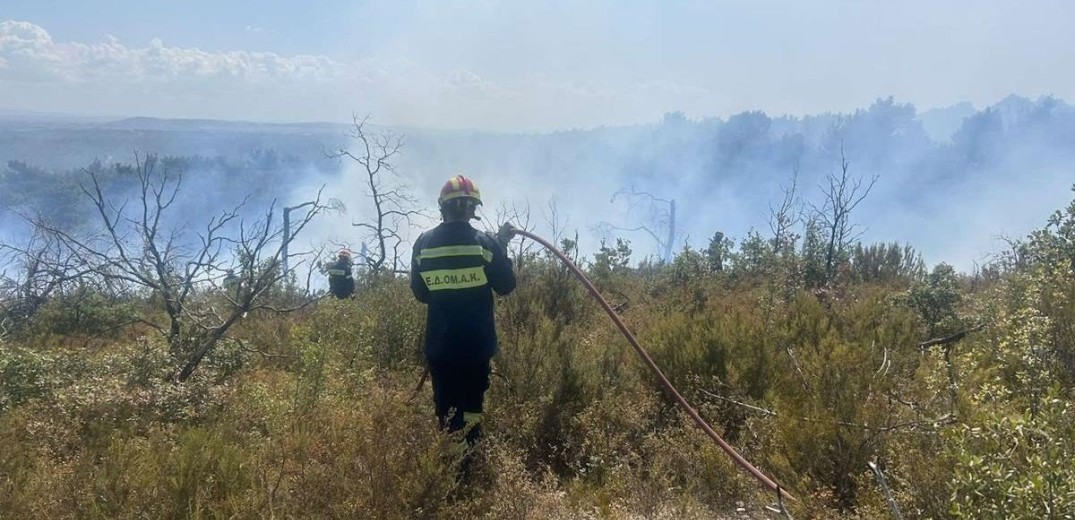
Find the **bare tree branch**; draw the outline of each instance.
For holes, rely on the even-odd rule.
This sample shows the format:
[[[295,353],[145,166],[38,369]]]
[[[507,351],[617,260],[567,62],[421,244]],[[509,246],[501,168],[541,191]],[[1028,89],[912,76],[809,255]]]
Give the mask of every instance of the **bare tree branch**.
[[[531,208],[527,200],[521,208],[516,202],[503,201],[496,210],[495,217],[491,220],[483,218],[482,222],[488,223],[485,231],[494,235],[502,225],[509,222],[519,229],[532,232],[534,228],[531,218]],[[517,262],[524,262],[525,257],[533,248],[533,242],[522,236],[520,240],[514,241],[515,247],[514,253]]]
[[[332,207],[322,203],[320,190],[316,198],[294,208],[301,214],[288,229],[274,222],[275,200],[260,217],[250,221],[246,209],[250,197],[208,219],[202,228],[191,226],[186,215],[176,215],[183,186],[182,172],[174,171],[151,155],[136,155],[133,167],[117,166],[117,171],[135,178],[135,193],[119,204],[109,195],[97,170],[86,169],[87,182],[79,187],[95,210],[98,221],[96,229],[82,234],[67,230],[40,217],[23,217],[34,227],[36,240],[24,247],[0,245],[0,251],[33,261],[28,280],[37,285],[33,293],[40,299],[67,282],[90,283],[114,291],[144,292],[151,302],[157,302],[163,309],[132,317],[130,323],[142,323],[161,333],[169,343],[172,355],[183,364],[171,377],[176,381],[186,380],[232,325],[252,311],[287,312],[309,305],[314,299],[307,297],[288,303],[277,303],[275,294],[283,294],[286,273],[280,263],[290,256],[302,260],[309,252],[286,253],[286,247],[319,213]],[[217,282],[227,273],[223,287]]]
[[[932,339],[919,343],[918,348],[923,349],[938,345],[946,345],[960,341],[968,334],[982,330],[987,325],[987,321],[976,326],[966,329],[945,337]]]
[[[644,231],[652,237],[657,244],[663,261],[670,262],[676,234],[676,199],[663,199],[646,192],[639,191],[632,187],[619,190],[610,198],[610,203],[614,203],[621,196],[627,198],[629,207],[633,210],[647,209],[649,215],[647,224],[642,224],[633,228],[619,227],[606,222],[602,222],[597,225],[606,230],[613,229],[624,231]],[[655,229],[664,231],[664,236],[658,235]]]
[[[400,230],[403,226],[412,226],[412,219],[426,216],[423,212],[416,209],[416,201],[406,192],[406,187],[400,184],[388,185],[386,180],[397,172],[393,163],[403,148],[403,137],[389,132],[375,134],[368,129],[369,116],[359,117],[355,114],[349,137],[355,140],[355,151],[342,148],[327,154],[330,158],[340,159],[347,158],[361,166],[367,195],[372,200],[374,217],[372,222],[353,222],[353,226],[368,231],[368,236],[374,243],[373,254],[364,257],[367,267],[374,276],[397,268],[402,254],[400,248],[403,241]]]
[[[791,230],[802,221],[802,210],[797,191],[798,177],[800,172],[798,161],[794,167],[789,186],[782,187],[783,196],[779,208],[773,208],[770,204],[770,213],[769,226],[773,235],[772,244],[774,253],[781,254],[794,252],[795,242],[798,237]]]
[[[812,206],[813,211],[827,233],[827,245],[825,251],[825,279],[830,282],[835,276],[836,270],[842,256],[859,235],[855,233],[856,226],[850,219],[851,212],[862,202],[872,189],[879,177],[875,175],[867,181],[860,177],[853,178],[849,171],[850,164],[845,155],[843,146],[841,143],[841,169],[839,175],[831,173],[827,175],[827,187],[822,187],[825,197],[825,201],[822,207]]]

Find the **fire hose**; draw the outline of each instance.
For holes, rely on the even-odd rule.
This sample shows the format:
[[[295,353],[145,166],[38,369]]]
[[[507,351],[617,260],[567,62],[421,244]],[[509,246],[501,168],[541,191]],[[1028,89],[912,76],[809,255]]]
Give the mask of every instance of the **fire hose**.
[[[778,499],[795,499],[783,487],[768,477],[748,461],[720,436],[697,412],[671,383],[612,307],[580,269],[575,265],[573,261],[551,243],[530,232],[511,227],[506,230],[515,235],[524,236],[542,245],[556,256],[579,280],[599,303],[630,343],[636,352],[656,376],[663,387],[674,399],[677,405],[690,416],[696,425],[700,428],[740,467],[752,476],[762,485],[777,494]]]

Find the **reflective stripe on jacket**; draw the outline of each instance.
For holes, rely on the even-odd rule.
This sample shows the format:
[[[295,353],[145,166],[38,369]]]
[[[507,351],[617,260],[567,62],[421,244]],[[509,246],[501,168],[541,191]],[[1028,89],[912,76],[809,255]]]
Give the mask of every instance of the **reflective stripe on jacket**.
[[[411,289],[417,299],[428,305],[425,346],[426,357],[433,362],[466,362],[486,360],[496,352],[497,344],[493,311],[493,292],[504,296],[513,290],[516,282],[511,263],[503,247],[489,234],[475,230],[466,222],[443,223],[416,239],[412,254]]]

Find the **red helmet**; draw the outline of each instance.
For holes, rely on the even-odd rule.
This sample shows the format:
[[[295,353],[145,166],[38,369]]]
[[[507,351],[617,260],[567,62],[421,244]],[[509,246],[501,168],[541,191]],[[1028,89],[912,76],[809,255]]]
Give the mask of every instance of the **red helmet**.
[[[477,204],[482,204],[479,187],[471,180],[463,175],[458,175],[448,180],[441,189],[437,204],[442,205],[447,201],[463,197],[471,199]]]
[[[338,257],[343,258],[351,258],[352,254],[350,250],[345,248],[338,251]]]

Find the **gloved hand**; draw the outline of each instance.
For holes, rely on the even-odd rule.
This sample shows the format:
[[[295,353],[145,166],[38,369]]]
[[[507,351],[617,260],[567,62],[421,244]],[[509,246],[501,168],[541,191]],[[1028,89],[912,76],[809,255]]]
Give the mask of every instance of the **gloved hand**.
[[[507,245],[515,234],[517,230],[510,222],[505,222],[499,229],[496,235],[497,242],[506,247]]]

